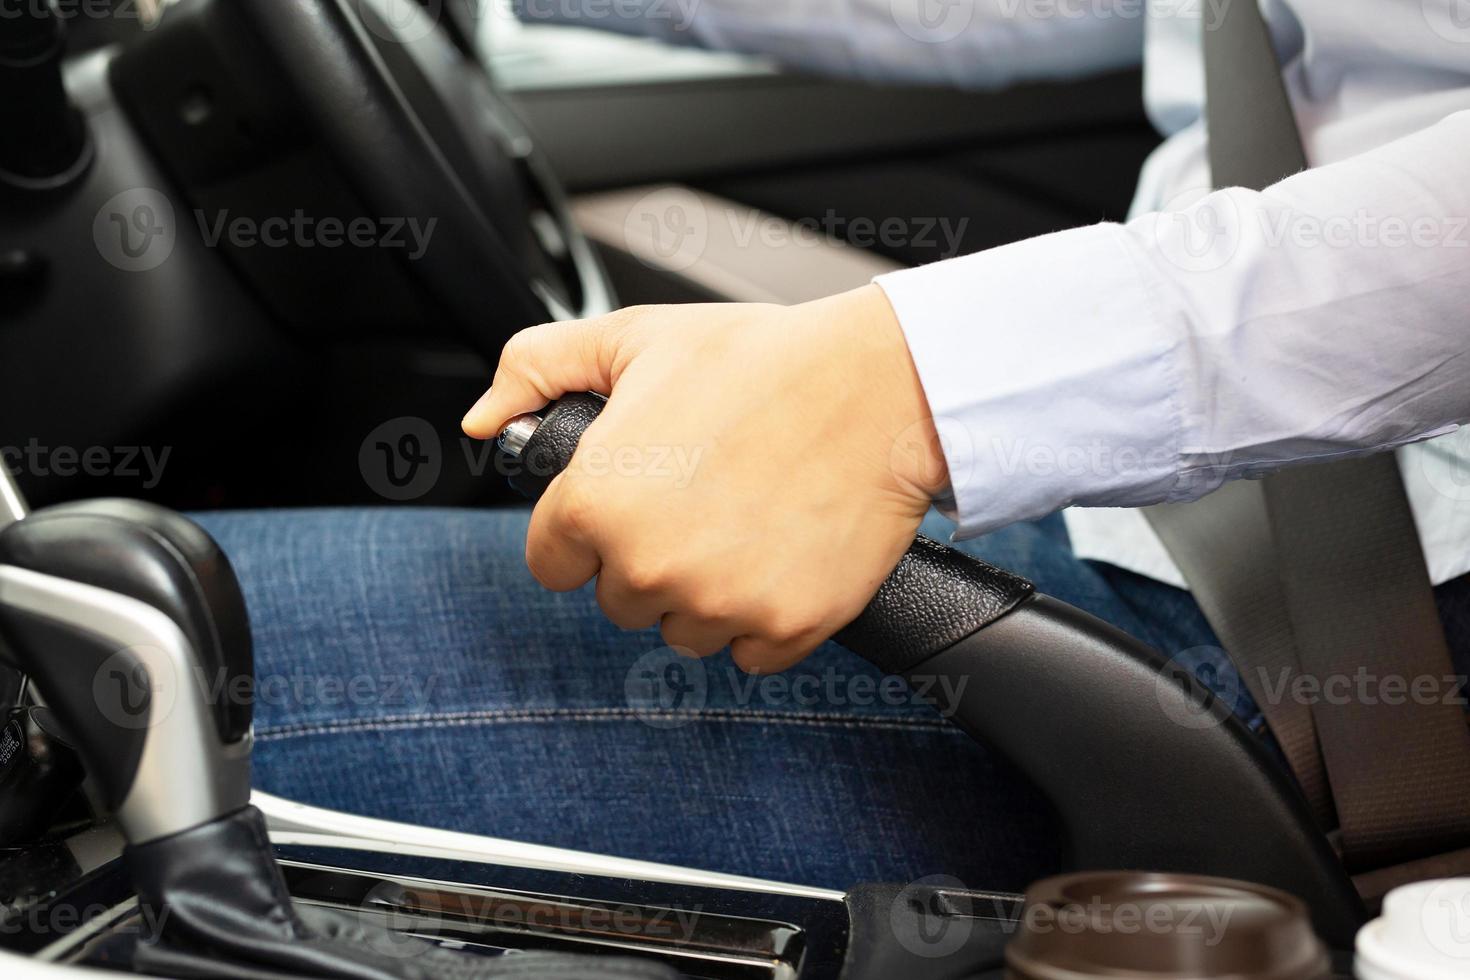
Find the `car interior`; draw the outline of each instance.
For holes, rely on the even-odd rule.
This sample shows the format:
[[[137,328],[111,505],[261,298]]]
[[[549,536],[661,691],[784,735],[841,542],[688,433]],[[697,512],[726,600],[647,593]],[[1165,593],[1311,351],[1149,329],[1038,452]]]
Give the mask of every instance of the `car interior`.
[[[1143,113],[1138,72],[985,93],[881,85],[797,75],[761,58],[684,48],[588,29],[528,25],[480,0],[110,0],[71,5],[37,1],[0,24],[0,447],[0,698],[0,972],[24,980],[119,971],[177,977],[474,977],[490,963],[528,977],[838,978],[1351,976],[1354,941],[1393,886],[1456,872],[1453,862],[1369,875],[1344,863],[1333,835],[1277,757],[1190,674],[1126,633],[1043,594],[1022,578],[921,538],[840,642],[890,674],[968,678],[954,722],[1020,770],[1056,813],[1058,867],[1113,895],[1232,905],[1254,919],[1246,949],[1303,949],[1292,973],[1194,948],[1188,970],[1151,948],[1111,973],[1025,965],[1054,935],[1026,926],[1028,908],[1065,906],[1068,885],[976,890],[946,881],[874,882],[843,892],[379,820],[252,792],[250,709],[155,681],[199,663],[250,675],[250,625],[238,586],[212,539],[179,512],[336,506],[524,507],[566,463],[601,399],[570,395],[481,454],[457,430],[509,337],[525,326],[638,304],[737,301],[791,304],[861,285],[883,272],[1125,215],[1138,170],[1159,139]],[[303,222],[332,215],[338,238],[369,231],[390,247],[360,250],[289,244]],[[944,215],[900,240],[871,215]],[[432,475],[393,465],[434,445]],[[314,938],[277,926],[287,907],[313,928]],[[112,675],[140,678],[142,695],[98,685]],[[164,696],[172,699],[164,723],[136,724]],[[164,939],[131,943],[141,921]]]

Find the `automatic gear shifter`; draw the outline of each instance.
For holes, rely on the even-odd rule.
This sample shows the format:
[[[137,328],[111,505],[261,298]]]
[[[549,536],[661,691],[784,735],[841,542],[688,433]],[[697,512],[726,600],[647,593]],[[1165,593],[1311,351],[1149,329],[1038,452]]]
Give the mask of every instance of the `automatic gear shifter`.
[[[0,535],[0,630],[15,666],[31,678],[49,706],[75,738],[79,752],[130,843],[141,844],[212,822],[245,807],[249,802],[252,653],[244,602],[230,565],[204,530],[177,514],[139,501],[99,500],[48,508],[8,526]]]
[[[662,965],[619,959],[533,954],[491,959],[441,948],[425,941],[392,934],[365,916],[292,905],[261,815],[249,805],[253,658],[245,603],[231,566],[209,535],[180,514],[136,501],[106,500],[56,506],[28,515],[8,472],[0,465],[0,653],[26,674],[71,735],[81,757],[130,843],[125,859],[153,933],[119,948],[104,946],[108,960],[121,959],[149,975],[190,977],[351,978],[358,980],[478,980],[492,978],[671,980],[677,975]]]

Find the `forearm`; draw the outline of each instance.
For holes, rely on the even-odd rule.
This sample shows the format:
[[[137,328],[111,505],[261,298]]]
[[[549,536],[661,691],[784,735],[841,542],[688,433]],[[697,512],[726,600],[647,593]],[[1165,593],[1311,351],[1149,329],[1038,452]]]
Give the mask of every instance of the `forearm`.
[[[1143,7],[1123,0],[1105,0],[1096,4],[1032,3],[1027,0],[977,0],[976,4],[910,0],[783,0],[773,3],[729,0],[634,0],[605,4],[590,0],[515,0],[516,15],[528,22],[571,24],[658,38],[667,42],[768,56],[792,68],[827,75],[880,81],[991,89],[1027,80],[1070,78],[1138,64],[1142,51]]]
[[[1209,196],[1191,209],[1069,231],[880,279],[898,313],[944,442],[963,536],[1072,505],[1133,506],[1199,497],[1224,481],[1314,459],[1377,451],[1436,435],[1470,418],[1470,233],[1470,114],[1459,114],[1419,133],[1355,158],[1298,175],[1257,194],[1234,188]]]

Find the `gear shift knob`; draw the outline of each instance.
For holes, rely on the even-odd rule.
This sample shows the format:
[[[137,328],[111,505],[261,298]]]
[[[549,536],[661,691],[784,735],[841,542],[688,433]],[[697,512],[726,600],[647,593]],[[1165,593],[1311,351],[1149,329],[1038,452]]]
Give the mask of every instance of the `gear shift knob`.
[[[206,532],[180,515],[153,505],[127,500],[102,500],[56,506],[33,513],[0,529],[0,652],[25,674],[74,739],[79,753],[131,844],[141,844],[207,823],[247,805],[249,799],[253,658],[244,601],[230,564]]]

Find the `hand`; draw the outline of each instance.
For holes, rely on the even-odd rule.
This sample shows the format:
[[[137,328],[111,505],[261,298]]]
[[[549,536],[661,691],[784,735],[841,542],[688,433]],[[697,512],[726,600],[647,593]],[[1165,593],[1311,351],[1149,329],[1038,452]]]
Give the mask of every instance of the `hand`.
[[[897,320],[878,286],[796,306],[725,304],[635,307],[594,319],[546,324],[521,331],[506,345],[490,389],[464,418],[465,433],[491,439],[512,419],[569,392],[591,390],[610,395],[606,407],[584,436],[568,468],[553,481],[532,515],[525,554],[532,574],[549,589],[571,591],[597,576],[597,601],[614,624],[630,630],[660,624],[666,643],[706,656],[730,644],[736,664],[749,672],[779,671],[795,663],[858,615],[908,547],[933,495],[946,481],[945,469],[922,389]]]

